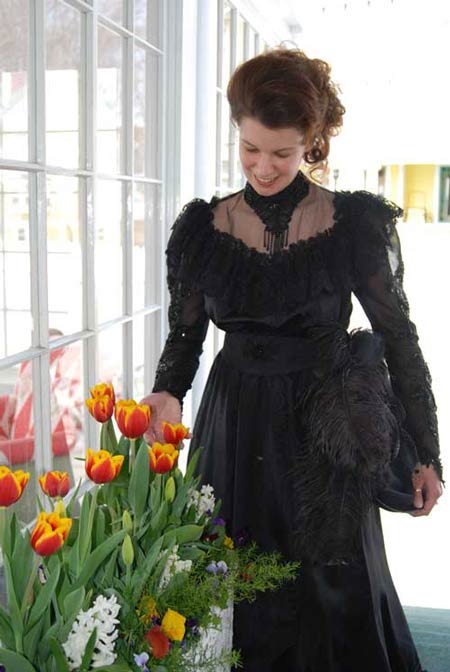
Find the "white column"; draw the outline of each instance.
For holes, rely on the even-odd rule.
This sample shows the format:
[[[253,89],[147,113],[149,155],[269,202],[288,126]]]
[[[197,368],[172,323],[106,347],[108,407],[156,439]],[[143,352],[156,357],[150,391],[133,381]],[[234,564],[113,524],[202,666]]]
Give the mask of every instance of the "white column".
[[[210,0],[198,0],[197,5],[196,75],[195,115],[195,162],[194,191],[195,195],[209,201],[213,195],[215,190],[216,158],[216,102],[217,68],[217,3]],[[196,414],[208,373],[214,357],[214,327],[211,325],[204,343],[204,351],[192,390],[192,418]]]

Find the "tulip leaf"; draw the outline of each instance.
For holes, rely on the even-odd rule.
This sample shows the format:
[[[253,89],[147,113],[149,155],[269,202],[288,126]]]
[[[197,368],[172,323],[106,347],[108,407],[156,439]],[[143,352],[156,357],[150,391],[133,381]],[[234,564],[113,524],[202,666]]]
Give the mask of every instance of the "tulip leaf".
[[[7,670],[25,672],[36,672],[36,668],[24,657],[17,653],[4,648],[0,648],[0,662]]]
[[[131,584],[133,592],[133,603],[136,602],[141,592],[143,587],[147,582],[157,560],[162,547],[163,538],[159,538],[152,546],[144,561],[132,575]]]
[[[126,663],[122,663],[118,662],[120,663],[113,663],[113,664],[95,668],[96,672],[130,672],[130,668],[128,664]]]
[[[105,588],[109,587],[112,583],[118,555],[119,553],[119,548],[116,548],[111,555],[104,569],[104,573],[101,582]]]
[[[186,471],[184,479],[185,483],[189,482],[193,478],[194,474],[200,455],[200,454],[203,449],[204,448],[200,447],[195,450],[187,465]]]
[[[0,640],[9,648],[14,647],[14,634],[12,628],[10,624],[10,618],[8,614],[4,610],[0,604]]]
[[[58,563],[53,565],[52,571],[47,577],[47,581],[41,588],[35,600],[30,612],[26,629],[28,632],[37,623],[48,606],[54,594],[60,575],[60,564]]]
[[[52,652],[55,659],[56,664],[57,672],[71,672],[63,649],[60,643],[53,637],[50,640],[50,647]]]
[[[95,546],[99,546],[106,537],[105,530],[106,525],[105,516],[103,509],[98,506],[94,523],[94,532]]]
[[[97,637],[97,628],[95,627],[92,632],[85,646],[85,650],[83,655],[79,672],[88,672],[90,668],[93,655],[96,643]]]
[[[134,514],[135,531],[138,528],[144,511],[148,495],[149,485],[149,471],[150,473],[148,450],[145,443],[140,446],[137,453],[129,484],[128,493],[128,499]]]
[[[3,555],[11,556],[12,552],[12,544],[11,531],[12,521],[9,507],[0,507],[0,546],[2,550]]]
[[[89,580],[93,577],[98,568],[113,550],[122,542],[127,530],[121,530],[109,537],[88,556],[76,580],[73,585],[74,590],[75,589],[87,584]]]
[[[204,530],[204,526],[200,525],[195,525],[189,524],[176,529],[175,531],[177,543],[180,545],[186,543],[188,543],[199,540]]]
[[[68,620],[73,613],[78,614],[82,607],[85,595],[85,589],[83,585],[81,587],[67,594],[64,600],[62,609],[65,620]]]
[[[160,506],[158,510],[152,518],[150,525],[152,531],[155,532],[159,530],[162,531],[165,527],[167,523],[168,511],[168,505],[167,501],[163,501]]]
[[[22,653],[23,622],[21,614],[20,608],[14,586],[11,568],[9,558],[5,555],[3,559],[4,565],[4,571],[6,584],[6,588],[9,611],[11,625],[14,633],[15,643],[15,647],[18,653]]]
[[[75,503],[79,503],[77,498],[80,487],[81,487],[82,479],[80,478],[76,487],[71,494],[70,500],[69,501],[66,506],[66,512],[67,516],[72,518],[73,514],[73,507]]]
[[[87,492],[83,501],[80,519],[79,536],[80,536],[79,553],[80,564],[82,567],[91,548],[92,540],[92,531],[97,504],[97,500],[98,488],[95,488],[92,496]]]
[[[27,531],[24,535],[19,535],[16,539],[15,547],[14,548],[11,559],[11,566],[16,593],[19,596],[24,595],[27,583],[32,570],[33,563],[35,559],[35,554],[30,543],[30,535]]]
[[[23,643],[24,653],[28,659],[34,661],[36,656],[37,649],[41,638],[43,626],[43,620],[39,620],[30,630],[29,628],[25,635],[24,634]]]

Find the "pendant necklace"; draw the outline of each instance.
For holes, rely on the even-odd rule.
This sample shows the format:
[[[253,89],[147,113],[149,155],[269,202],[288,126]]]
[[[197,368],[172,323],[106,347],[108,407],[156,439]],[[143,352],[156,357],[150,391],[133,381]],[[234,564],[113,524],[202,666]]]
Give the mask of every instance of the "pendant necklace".
[[[267,196],[261,196],[247,181],[244,191],[244,200],[254,211],[265,225],[264,236],[264,246],[270,255],[280,251],[287,246],[290,222],[294,211],[300,201],[306,197],[309,191],[309,183],[300,170],[291,183],[281,191],[273,195]]]

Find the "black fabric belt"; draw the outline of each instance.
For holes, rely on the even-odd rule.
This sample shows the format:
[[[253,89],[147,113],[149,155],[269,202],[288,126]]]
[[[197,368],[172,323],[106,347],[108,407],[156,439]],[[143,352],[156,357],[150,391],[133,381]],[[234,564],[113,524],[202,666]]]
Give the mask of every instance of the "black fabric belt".
[[[318,354],[317,344],[306,338],[274,335],[269,334],[227,333],[225,337],[222,352],[224,360],[232,366],[247,373],[264,376],[283,374],[310,368],[317,364]]]

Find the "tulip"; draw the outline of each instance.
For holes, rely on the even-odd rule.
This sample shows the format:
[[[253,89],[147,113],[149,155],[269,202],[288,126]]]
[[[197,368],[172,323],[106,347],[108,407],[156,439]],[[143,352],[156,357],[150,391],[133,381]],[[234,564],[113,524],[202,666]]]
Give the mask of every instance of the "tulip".
[[[108,396],[112,400],[113,406],[115,403],[115,394],[113,386],[111,383],[99,383],[90,389],[91,394],[92,398],[96,399],[101,398]]]
[[[35,552],[42,556],[48,556],[58,551],[63,545],[66,540],[72,525],[72,520],[69,518],[63,518],[54,512],[50,513],[40,512],[36,525],[31,535],[30,542]]]
[[[167,502],[171,503],[174,501],[176,493],[176,486],[174,478],[171,475],[166,482],[165,491],[165,498]]]
[[[54,471],[50,471],[43,476],[39,477],[39,483],[43,492],[50,497],[64,497],[68,492],[70,488],[70,484],[69,477],[67,472]]]
[[[123,529],[124,529],[128,532],[132,531],[133,527],[133,524],[131,516],[128,510],[127,509],[123,512],[122,519]]]
[[[162,423],[164,440],[168,443],[171,443],[177,447],[179,443],[184,440],[189,433],[189,429],[182,424],[173,424],[163,421]]]
[[[110,482],[116,478],[120,471],[125,457],[121,455],[116,455],[112,456],[111,453],[105,450],[100,450],[96,452],[89,448],[87,451],[87,457],[85,465],[85,469],[88,476],[91,480],[98,484]]]
[[[150,466],[151,470],[157,473],[163,474],[171,470],[176,465],[179,453],[179,451],[171,444],[162,444],[155,442],[149,450]]]
[[[167,654],[170,647],[169,640],[159,625],[154,625],[144,636],[147,641],[150,645],[152,650],[152,654],[155,659],[160,659],[164,658]]]
[[[112,417],[114,409],[114,403],[112,398],[107,395],[102,396],[104,397],[89,398],[84,401],[92,417],[99,422],[104,423],[108,421]]]
[[[129,567],[133,564],[134,558],[134,551],[132,541],[130,536],[127,533],[123,541],[122,546],[121,552],[123,561],[126,566]]]
[[[123,435],[130,439],[134,439],[143,435],[149,426],[151,413],[148,405],[137,404],[134,400],[120,400],[116,403],[115,410],[115,416],[119,429]]]
[[[173,641],[182,641],[185,634],[185,626],[186,618],[181,614],[169,608],[166,612],[161,623],[161,627],[165,634]]]
[[[30,477],[30,473],[19,470],[12,472],[7,466],[0,466],[0,507],[7,507],[13,504],[21,497]]]

